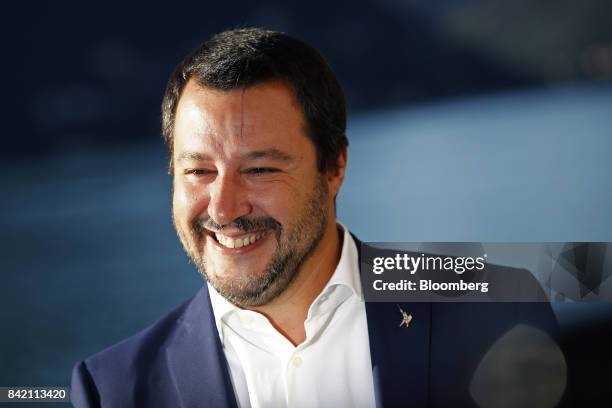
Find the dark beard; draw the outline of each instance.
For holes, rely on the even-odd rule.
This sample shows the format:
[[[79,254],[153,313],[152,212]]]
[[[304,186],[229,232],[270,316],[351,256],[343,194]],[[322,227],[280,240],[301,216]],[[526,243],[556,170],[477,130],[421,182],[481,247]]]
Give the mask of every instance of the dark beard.
[[[178,233],[185,248],[201,274],[215,289],[219,293],[230,302],[240,307],[252,307],[265,305],[276,298],[289,287],[298,275],[301,267],[318,246],[324,235],[327,223],[327,209],[328,189],[326,179],[321,174],[313,191],[308,200],[303,213],[296,223],[285,228],[275,219],[268,217],[254,219],[238,218],[230,225],[235,228],[239,228],[246,233],[264,229],[272,229],[275,233],[278,247],[263,273],[251,277],[247,280],[241,279],[223,280],[207,274],[206,258],[196,251],[189,249],[183,237]],[[191,232],[194,236],[199,238],[198,242],[202,242],[205,228],[222,231],[223,227],[215,224],[211,219],[199,219],[194,221]]]

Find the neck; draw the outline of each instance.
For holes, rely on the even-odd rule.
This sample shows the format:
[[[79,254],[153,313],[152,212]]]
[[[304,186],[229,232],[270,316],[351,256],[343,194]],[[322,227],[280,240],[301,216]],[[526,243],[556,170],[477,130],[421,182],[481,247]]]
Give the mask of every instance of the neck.
[[[329,281],[335,270],[339,261],[341,252],[341,234],[334,221],[328,224],[323,238],[313,253],[304,263],[292,284],[277,298],[265,305],[249,308],[266,316],[273,326],[295,346],[299,345],[305,340],[306,336],[304,325],[308,311],[311,305]]]

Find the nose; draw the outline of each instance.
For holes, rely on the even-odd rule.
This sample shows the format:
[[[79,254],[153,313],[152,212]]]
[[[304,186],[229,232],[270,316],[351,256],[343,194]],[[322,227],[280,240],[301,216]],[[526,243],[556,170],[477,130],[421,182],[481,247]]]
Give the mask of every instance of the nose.
[[[222,225],[226,225],[231,223],[239,217],[247,215],[253,210],[248,198],[247,190],[239,176],[228,174],[218,174],[214,182],[209,186],[210,190],[210,198],[208,206],[208,214],[215,223]]]

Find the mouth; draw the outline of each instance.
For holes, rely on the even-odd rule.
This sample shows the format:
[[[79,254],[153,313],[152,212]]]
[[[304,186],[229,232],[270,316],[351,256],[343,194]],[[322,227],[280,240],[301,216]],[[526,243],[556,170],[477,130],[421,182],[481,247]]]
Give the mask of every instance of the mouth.
[[[215,232],[208,230],[207,235],[217,249],[226,254],[241,254],[251,250],[259,246],[266,236],[269,230],[265,230],[247,233],[238,235],[234,234],[231,236],[223,234],[219,232]]]
[[[256,232],[258,233],[253,233],[243,236],[234,238],[218,233],[214,233],[214,236],[218,243],[226,247],[231,249],[236,248],[246,247],[253,244],[257,241],[262,238],[265,232]]]

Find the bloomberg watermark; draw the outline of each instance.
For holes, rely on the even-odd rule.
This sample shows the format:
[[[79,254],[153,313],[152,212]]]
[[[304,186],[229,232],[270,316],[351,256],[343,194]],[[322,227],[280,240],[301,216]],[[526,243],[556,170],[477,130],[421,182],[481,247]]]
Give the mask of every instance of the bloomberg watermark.
[[[603,262],[596,254],[606,254],[605,250],[597,252],[602,243],[453,243],[363,243],[360,252],[362,287],[366,301],[385,302],[490,302],[533,302],[599,300],[612,300],[612,293],[608,294],[601,291],[607,278],[612,275],[610,266],[612,262]],[[591,249],[591,261],[585,263],[583,255],[580,259],[568,257],[584,246]],[[597,272],[582,273],[576,271],[582,264],[599,264],[601,269]],[[578,292],[567,285],[567,276],[576,276],[580,287]],[[584,281],[585,276],[601,276],[600,281]],[[603,243],[607,247],[612,245]]]

